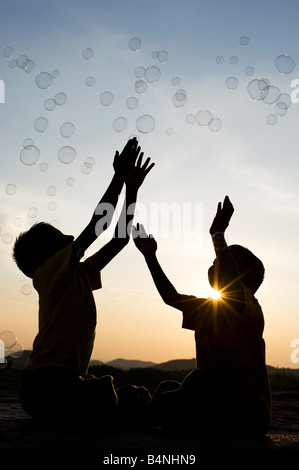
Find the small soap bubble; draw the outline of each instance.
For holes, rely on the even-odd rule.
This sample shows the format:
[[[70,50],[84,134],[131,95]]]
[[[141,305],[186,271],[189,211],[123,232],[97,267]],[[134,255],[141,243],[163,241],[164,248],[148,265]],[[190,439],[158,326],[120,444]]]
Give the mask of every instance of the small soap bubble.
[[[147,83],[144,80],[140,79],[135,82],[135,86],[134,87],[136,92],[140,94],[144,94],[146,91],[148,87]]]
[[[48,169],[48,164],[45,162],[44,162],[40,164],[39,167],[39,168],[41,172],[46,172]]]
[[[9,68],[14,69],[18,68],[17,67],[17,61],[14,59],[10,59],[12,60],[9,60],[8,64]]]
[[[245,73],[247,76],[251,76],[254,75],[255,71],[254,67],[250,66],[249,66],[245,68]]]
[[[85,163],[87,163],[93,166],[94,166],[96,162],[95,163],[95,158],[91,157],[87,157],[85,160]]]
[[[159,52],[157,51],[153,51],[152,53],[152,57],[153,59],[157,59],[158,57]]]
[[[17,66],[22,69],[24,67],[24,63],[29,60],[29,57],[25,55],[21,54],[23,55],[18,56],[16,60],[17,62]]]
[[[2,239],[3,243],[8,244],[10,244],[13,240],[13,238],[11,234],[9,233],[5,233],[2,235]]]
[[[61,91],[54,96],[54,98],[56,105],[63,106],[67,101],[67,95]]]
[[[178,77],[173,77],[171,81],[172,85],[176,87],[180,85],[181,83],[181,79]]]
[[[178,90],[175,94],[177,100],[180,101],[185,101],[187,98],[187,94],[185,90],[183,89],[179,89],[181,90]]]
[[[54,99],[53,98],[49,98],[44,101],[44,108],[48,111],[53,111],[56,107],[56,103]]]
[[[190,125],[194,124],[195,122],[195,115],[193,114],[187,114],[185,118],[186,123]]]
[[[21,288],[21,293],[26,296],[31,294],[32,292],[32,286],[29,284],[24,284]]]
[[[288,108],[286,104],[287,103],[281,102],[277,102],[275,106],[275,113],[279,116],[284,116],[287,112]]]
[[[269,125],[275,125],[277,121],[277,116],[273,114],[271,114],[267,116],[266,120]]]
[[[90,163],[86,162],[84,162],[81,166],[81,172],[84,174],[90,174],[93,168],[93,167]]]
[[[126,118],[124,117],[119,117],[115,119],[113,123],[113,129],[118,132],[123,132],[126,128],[128,123]]]
[[[232,65],[236,65],[238,62],[238,57],[236,56],[231,56],[229,60],[229,63]]]
[[[23,142],[23,147],[30,146],[30,145],[34,145],[34,143],[33,139],[29,138],[26,138]]]
[[[136,109],[136,108],[138,105],[139,104],[137,98],[133,97],[131,97],[126,100],[126,104],[127,108],[131,110]]]
[[[85,48],[82,52],[82,54],[83,58],[87,60],[91,60],[94,56],[94,52],[92,48]]]
[[[159,68],[155,66],[150,66],[149,68],[148,66],[145,72],[145,77],[147,81],[151,83],[155,83],[159,80],[161,76],[161,72]]]
[[[138,66],[137,68],[136,66],[134,73],[137,78],[143,78],[145,75],[145,68],[142,66]]]
[[[34,129],[39,132],[45,132],[47,129],[49,124],[47,119],[43,117],[38,117],[34,122]]]
[[[131,37],[128,43],[129,48],[133,51],[139,51],[141,47],[142,43],[140,39],[136,37],[133,37],[132,39]]]
[[[56,195],[57,190],[55,186],[49,186],[47,189],[47,194],[52,197]]]
[[[23,353],[23,347],[18,343],[16,343],[13,347],[9,349],[9,356],[15,359],[21,357]]]
[[[7,46],[5,47],[4,47],[3,51],[3,55],[7,58],[11,58],[14,52],[14,50],[11,46]]]
[[[53,201],[52,201],[48,204],[48,208],[51,212],[52,211],[56,210],[57,206],[57,203]]]
[[[40,157],[40,151],[37,146],[31,145],[26,145],[20,152],[20,159],[23,164],[27,166],[35,165],[38,161]]]
[[[243,46],[247,46],[249,43],[249,38],[246,36],[241,36],[239,40],[239,41],[242,47]]]
[[[27,212],[28,217],[33,218],[37,217],[38,212],[37,208],[33,207],[30,207]]]
[[[5,190],[8,195],[15,195],[17,190],[17,188],[15,184],[14,184],[11,183],[6,186]]]
[[[25,72],[29,73],[33,71],[35,67],[35,63],[32,60],[28,59],[24,61],[23,66],[24,67],[22,67]]]
[[[68,177],[66,181],[66,184],[69,186],[73,186],[75,183],[75,179],[72,177]]]
[[[169,136],[174,134],[174,129],[172,127],[168,127],[167,129],[166,127],[166,134]]]
[[[52,85],[53,79],[51,75],[47,72],[40,72],[36,77],[36,83],[39,88],[43,89],[47,89]]]
[[[17,227],[21,227],[23,224],[23,220],[20,218],[15,218],[14,221],[14,225]]]
[[[213,117],[212,113],[210,111],[206,110],[199,110],[196,114],[195,119],[196,117],[196,122],[201,126],[208,126],[210,123]]]
[[[91,87],[95,85],[96,79],[92,76],[90,76],[86,78],[85,82],[88,87]]]
[[[68,138],[72,137],[75,131],[75,127],[73,123],[69,122],[66,122],[62,124],[60,128],[60,133],[64,138]]]
[[[218,118],[212,118],[208,126],[211,132],[217,132],[221,129],[222,125],[222,121]]]
[[[4,331],[0,333],[0,340],[3,342],[4,346],[5,349],[8,350],[12,348],[16,345],[17,341],[17,339],[14,333],[10,331]]]
[[[101,93],[100,97],[100,101],[102,105],[107,106],[111,106],[114,100],[114,97],[112,93],[108,91],[104,91],[106,92]]]
[[[73,162],[75,160],[76,156],[76,152],[74,148],[70,146],[64,146],[60,148],[58,152],[58,158],[61,162],[65,164],[69,164]]]
[[[261,92],[261,98],[264,103],[269,105],[274,103],[277,102],[278,99],[281,93],[279,88],[275,86],[270,86],[272,85],[265,87]]]
[[[162,50],[158,52],[158,54],[157,58],[159,62],[164,63],[168,60],[169,56],[168,52],[166,50]]]
[[[144,134],[148,134],[152,132],[155,128],[156,124],[155,120],[151,115],[145,114],[143,115],[138,117],[138,119],[136,121],[136,127],[138,131]]]
[[[274,62],[277,69],[281,74],[287,74],[292,73],[295,67],[295,63],[291,56],[284,54],[286,55],[281,55],[277,57],[276,58]]]
[[[286,93],[282,93],[279,97],[278,100],[279,102],[287,104],[286,105],[288,109],[290,107],[292,103],[290,95]]]
[[[180,90],[176,92],[172,99],[173,104],[178,108],[180,108],[184,106],[186,104],[187,100],[187,95],[185,91],[184,90]]]
[[[231,90],[231,89],[235,89],[237,88],[239,83],[237,78],[235,77],[229,77],[227,78],[225,83],[227,88]]]
[[[60,72],[59,70],[55,70],[51,72],[52,77],[55,79],[59,78],[60,76]]]
[[[222,65],[224,61],[224,57],[222,56],[217,56],[216,58],[216,62],[218,65]]]

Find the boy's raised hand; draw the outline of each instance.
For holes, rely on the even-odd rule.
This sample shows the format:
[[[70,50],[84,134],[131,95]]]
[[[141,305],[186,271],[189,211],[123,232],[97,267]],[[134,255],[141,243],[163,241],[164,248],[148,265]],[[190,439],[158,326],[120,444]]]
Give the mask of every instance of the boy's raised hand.
[[[125,179],[126,187],[130,189],[133,189],[138,190],[139,188],[142,184],[147,174],[148,174],[155,164],[156,163],[151,163],[149,166],[150,160],[149,156],[146,160],[142,166],[143,152],[141,152],[137,161],[137,162],[130,171]]]
[[[148,236],[142,224],[136,224],[138,225],[132,227],[132,234],[134,241],[135,244],[139,251],[145,256],[155,253],[157,250],[157,243],[156,241],[151,234],[149,235]]]
[[[134,137],[128,141],[120,155],[116,150],[113,162],[113,166],[115,173],[119,176],[124,180],[128,174],[134,166],[137,158],[141,149],[138,145],[137,138]]]
[[[226,196],[223,202],[223,206],[220,201],[217,207],[217,211],[211,226],[210,229],[210,234],[212,235],[216,233],[217,232],[222,232],[224,233],[229,224],[231,218],[234,211],[234,208],[228,196]]]

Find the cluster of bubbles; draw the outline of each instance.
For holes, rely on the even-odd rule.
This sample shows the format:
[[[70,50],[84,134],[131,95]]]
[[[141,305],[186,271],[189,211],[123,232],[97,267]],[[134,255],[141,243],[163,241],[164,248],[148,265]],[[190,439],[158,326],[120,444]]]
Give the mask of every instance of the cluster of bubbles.
[[[23,347],[17,342],[17,338],[13,332],[9,331],[2,331],[0,334],[0,369],[6,368],[7,362],[6,357],[17,358],[22,356],[23,352]]]
[[[30,59],[27,55],[23,54],[20,55],[15,58],[13,57],[14,53],[14,49],[10,46],[6,46],[3,50],[3,56],[10,60],[8,60],[8,64],[9,68],[14,69],[20,69],[27,73],[31,72],[35,69],[35,65],[34,61]]]
[[[195,114],[187,114],[185,119],[187,124],[191,125],[195,123],[202,127],[207,127],[212,132],[217,132],[221,129],[222,125],[222,120],[218,117],[214,117],[211,111],[204,109],[206,110],[200,110]]]

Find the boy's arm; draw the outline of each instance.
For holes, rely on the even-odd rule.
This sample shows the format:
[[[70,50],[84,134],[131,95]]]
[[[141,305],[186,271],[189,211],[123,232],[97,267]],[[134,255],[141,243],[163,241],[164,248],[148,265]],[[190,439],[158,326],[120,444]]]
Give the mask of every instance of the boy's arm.
[[[244,299],[244,287],[240,280],[240,274],[236,263],[225,241],[225,231],[228,226],[234,210],[232,203],[230,201],[228,196],[226,196],[222,206],[220,201],[217,207],[217,212],[210,228],[210,232],[217,260],[217,263],[214,267],[214,275],[218,284],[218,289],[222,294],[224,299],[232,302],[236,301],[239,302]]]
[[[154,163],[149,164],[151,159],[149,157],[142,166],[143,153],[141,153],[139,157],[136,165],[131,171],[125,181],[126,185],[126,192],[124,204],[112,239],[99,251],[100,257],[99,255],[100,264],[99,269],[102,270],[129,242],[131,227],[134,215],[138,191],[146,176],[153,167]]]
[[[135,245],[144,256],[147,265],[151,274],[156,287],[160,295],[165,303],[182,311],[182,303],[184,299],[190,297],[178,293],[175,288],[165,274],[158,261],[156,255],[157,247],[157,243],[152,235],[147,236],[144,228],[141,224],[137,224],[137,227],[133,227],[133,236]]]
[[[113,166],[115,171],[112,179],[108,187],[97,206],[90,221],[86,227],[73,243],[71,265],[74,266],[80,259],[83,255],[85,251],[110,224],[113,217],[113,214],[118,201],[119,195],[129,172],[134,165],[140,151],[140,147],[138,145],[137,139],[133,138],[128,141],[121,154],[117,151],[114,157]]]

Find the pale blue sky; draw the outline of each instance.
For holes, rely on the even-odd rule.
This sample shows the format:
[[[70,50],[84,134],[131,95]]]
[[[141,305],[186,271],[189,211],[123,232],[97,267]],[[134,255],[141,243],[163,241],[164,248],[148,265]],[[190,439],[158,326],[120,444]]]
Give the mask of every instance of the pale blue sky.
[[[0,331],[13,330],[23,346],[30,349],[37,330],[37,297],[35,292],[25,297],[21,292],[22,284],[30,283],[11,262],[11,244],[3,243],[3,234],[10,233],[13,237],[38,220],[57,220],[62,231],[78,235],[88,221],[112,175],[112,159],[116,149],[121,150],[129,135],[138,135],[144,152],[157,163],[140,190],[139,201],[146,205],[149,214],[152,203],[202,205],[201,233],[190,247],[183,238],[163,237],[158,228],[159,259],[178,291],[199,296],[209,295],[206,271],[214,256],[207,231],[218,201],[229,193],[235,206],[235,213],[228,232],[229,242],[247,245],[262,259],[266,268],[266,279],[257,296],[263,307],[266,322],[267,362],[272,365],[296,367],[290,360],[292,340],[299,337],[297,288],[298,284],[298,104],[293,104],[273,127],[266,123],[266,116],[274,112],[274,106],[252,101],[248,94],[246,85],[255,78],[266,78],[284,93],[292,94],[291,81],[298,77],[298,3],[291,1],[244,2],[240,1],[151,1],[22,1],[1,1],[0,32],[0,77],[6,86],[6,102],[0,105],[1,142],[0,209],[1,238]],[[119,357],[158,361],[195,356],[193,333],[182,330],[180,314],[164,305],[156,292],[143,260],[131,243],[103,273],[103,290],[96,293],[99,318],[94,357],[106,361]],[[142,96],[134,91],[136,66],[159,66],[162,76],[156,84],[148,83],[148,91]],[[186,114],[194,114],[201,109],[208,109],[223,122],[221,131],[213,133],[197,124],[186,124]],[[31,73],[10,69],[2,51],[6,45],[14,48],[14,59],[24,53],[36,63]],[[18,158],[25,138],[32,138],[42,154],[36,166],[25,167]],[[62,73],[46,91],[38,88],[34,79],[39,72],[58,70]],[[297,65],[292,73],[283,75],[277,71],[273,60],[281,54],[289,54]],[[141,134],[135,127],[135,120],[144,113],[155,117],[156,127],[151,134]],[[179,77],[188,97],[185,106],[179,109],[173,105],[172,98],[177,89],[171,83],[172,77]],[[56,153],[63,144],[76,148],[77,158],[71,165],[60,164]],[[44,101],[61,91],[67,94],[67,104],[51,112],[44,109]],[[68,140],[59,134],[60,124],[69,121],[75,125],[75,135]],[[90,175],[81,174],[81,165],[87,157],[95,157],[96,163]],[[127,130],[120,133],[113,130],[112,123],[120,115],[128,120]],[[34,120],[41,116],[49,120],[48,130],[41,134],[34,129]],[[114,103],[109,107],[102,106],[98,98],[106,89],[114,95]],[[138,37],[143,42],[140,51],[134,52],[127,46],[131,37]],[[166,50],[170,57],[164,64],[152,58],[152,52]],[[228,90],[224,82],[232,75],[240,81],[236,90]],[[134,111],[126,108],[126,99],[134,95],[140,103]],[[94,58],[89,61],[82,58],[82,50],[88,47],[94,49]],[[26,215],[29,207],[38,208],[38,217],[32,220]],[[10,183],[17,185],[16,195],[8,195],[5,188]],[[85,80],[90,75],[96,79],[94,87],[86,87]],[[56,186],[57,193],[53,198],[47,195],[48,186]],[[242,35],[249,38],[249,46],[241,47],[239,40]],[[247,66],[255,67],[255,74],[249,77],[244,73]],[[39,166],[43,161],[49,164],[48,172],[41,172]],[[48,211],[49,201],[57,201],[57,210]],[[105,242],[105,237],[91,247],[91,253]],[[234,66],[229,63],[230,56],[238,56],[238,63]],[[216,64],[217,55],[225,57],[222,67]],[[76,179],[73,187],[65,184],[68,177]],[[23,219],[21,228],[15,225],[15,218]],[[166,134],[168,127],[173,129],[173,135]]]

